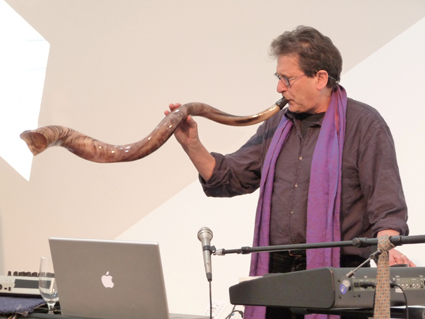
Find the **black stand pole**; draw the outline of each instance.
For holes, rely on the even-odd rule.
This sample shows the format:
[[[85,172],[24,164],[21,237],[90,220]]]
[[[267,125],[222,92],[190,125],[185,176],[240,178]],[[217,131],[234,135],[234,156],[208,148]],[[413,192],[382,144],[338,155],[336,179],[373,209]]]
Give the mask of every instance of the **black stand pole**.
[[[218,249],[211,251],[216,255],[223,255],[236,253],[237,254],[246,254],[258,252],[274,252],[278,251],[301,250],[324,248],[343,247],[347,246],[364,247],[372,246],[378,244],[378,238],[355,238],[350,241],[345,241],[322,243],[309,243],[303,244],[281,245],[268,246],[256,247],[242,247],[239,249]],[[389,238],[391,243],[395,246],[400,246],[404,244],[414,244],[425,243],[425,235],[419,235],[415,236],[392,236]]]

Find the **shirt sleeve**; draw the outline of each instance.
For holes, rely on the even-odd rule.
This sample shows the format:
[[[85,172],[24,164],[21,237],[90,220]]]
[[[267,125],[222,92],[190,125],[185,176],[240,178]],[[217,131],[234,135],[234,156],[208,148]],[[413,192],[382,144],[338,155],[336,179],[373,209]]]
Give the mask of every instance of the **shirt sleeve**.
[[[248,194],[253,192],[259,188],[261,179],[261,171],[265,155],[277,125],[284,113],[280,112],[259,126],[255,135],[252,136],[242,147],[232,154],[224,155],[217,153],[211,153],[217,161],[211,177],[207,182],[199,176],[201,184],[206,195],[212,197],[231,197],[239,195]]]
[[[397,162],[394,142],[389,128],[385,122],[379,115],[369,123],[370,124],[365,136],[365,143],[361,143],[359,157],[359,177],[362,190],[367,200],[367,215],[372,226],[372,233],[375,237],[379,231],[389,229],[397,230],[401,235],[408,235],[407,218],[407,209]]]

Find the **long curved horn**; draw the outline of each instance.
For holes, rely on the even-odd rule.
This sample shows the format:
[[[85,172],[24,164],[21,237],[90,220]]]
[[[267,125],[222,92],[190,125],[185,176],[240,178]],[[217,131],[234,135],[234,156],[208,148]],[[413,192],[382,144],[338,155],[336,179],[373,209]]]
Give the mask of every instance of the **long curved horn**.
[[[167,115],[151,133],[145,138],[133,144],[121,145],[113,145],[102,142],[87,136],[72,129],[62,126],[46,126],[33,130],[24,131],[20,136],[27,144],[34,156],[42,152],[47,148],[51,146],[60,146],[64,147],[76,155],[87,160],[100,163],[107,163],[133,161],[140,159],[152,153],[162,146],[170,137],[181,122],[186,119],[188,115],[205,117],[218,123],[235,126],[244,126],[256,124],[269,118],[275,114],[287,104],[287,100],[283,98],[266,110],[257,114],[248,116],[236,116],[225,113],[206,104],[202,103],[189,103],[182,105],[177,109]]]

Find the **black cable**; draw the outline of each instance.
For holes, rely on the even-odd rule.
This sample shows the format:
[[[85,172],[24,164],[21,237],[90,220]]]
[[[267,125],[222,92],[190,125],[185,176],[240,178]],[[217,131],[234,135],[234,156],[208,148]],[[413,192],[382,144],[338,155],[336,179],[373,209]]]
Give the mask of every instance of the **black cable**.
[[[230,318],[235,311],[236,305],[234,305],[231,311],[225,318],[226,319],[230,319]]]
[[[403,288],[398,284],[394,283],[390,283],[390,286],[393,287],[397,287],[402,291],[405,301],[405,318],[408,319],[409,319],[408,302],[406,294]]]
[[[239,313],[242,319],[243,319],[244,314],[243,311],[239,310],[235,310],[236,306],[237,305],[234,305],[230,313],[228,313],[230,314],[226,316],[225,319],[230,319],[233,314],[235,313]]]
[[[390,281],[390,286],[391,288],[398,287],[402,292],[404,297],[405,303],[405,319],[409,319],[408,302],[406,294],[403,288],[398,284],[391,282]],[[360,285],[360,287],[365,288],[372,287],[376,288],[376,284],[373,282],[361,282]],[[375,308],[375,303],[376,291],[375,289],[374,294],[373,308]]]

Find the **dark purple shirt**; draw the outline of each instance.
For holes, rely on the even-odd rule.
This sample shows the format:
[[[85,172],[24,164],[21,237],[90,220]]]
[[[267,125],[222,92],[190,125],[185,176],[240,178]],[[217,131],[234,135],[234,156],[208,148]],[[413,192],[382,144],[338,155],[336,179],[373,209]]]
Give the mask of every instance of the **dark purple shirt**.
[[[277,162],[272,199],[270,243],[274,245],[280,245],[306,242],[306,214],[312,157],[324,116],[316,115],[301,119],[284,109],[261,125],[254,136],[236,152],[225,156],[217,153],[212,153],[216,160],[216,165],[212,176],[208,182],[200,179],[206,195],[216,197],[230,197],[254,192],[259,187],[263,163],[273,135],[283,115],[295,122],[293,128],[282,150]],[[341,225],[341,240],[350,240],[356,237],[374,237],[380,230],[393,229],[404,235],[408,235],[407,210],[398,169],[394,144],[389,128],[376,110],[369,106],[348,98],[346,130],[342,164]],[[369,249],[361,249],[354,247],[345,247],[342,254],[369,256]]]

